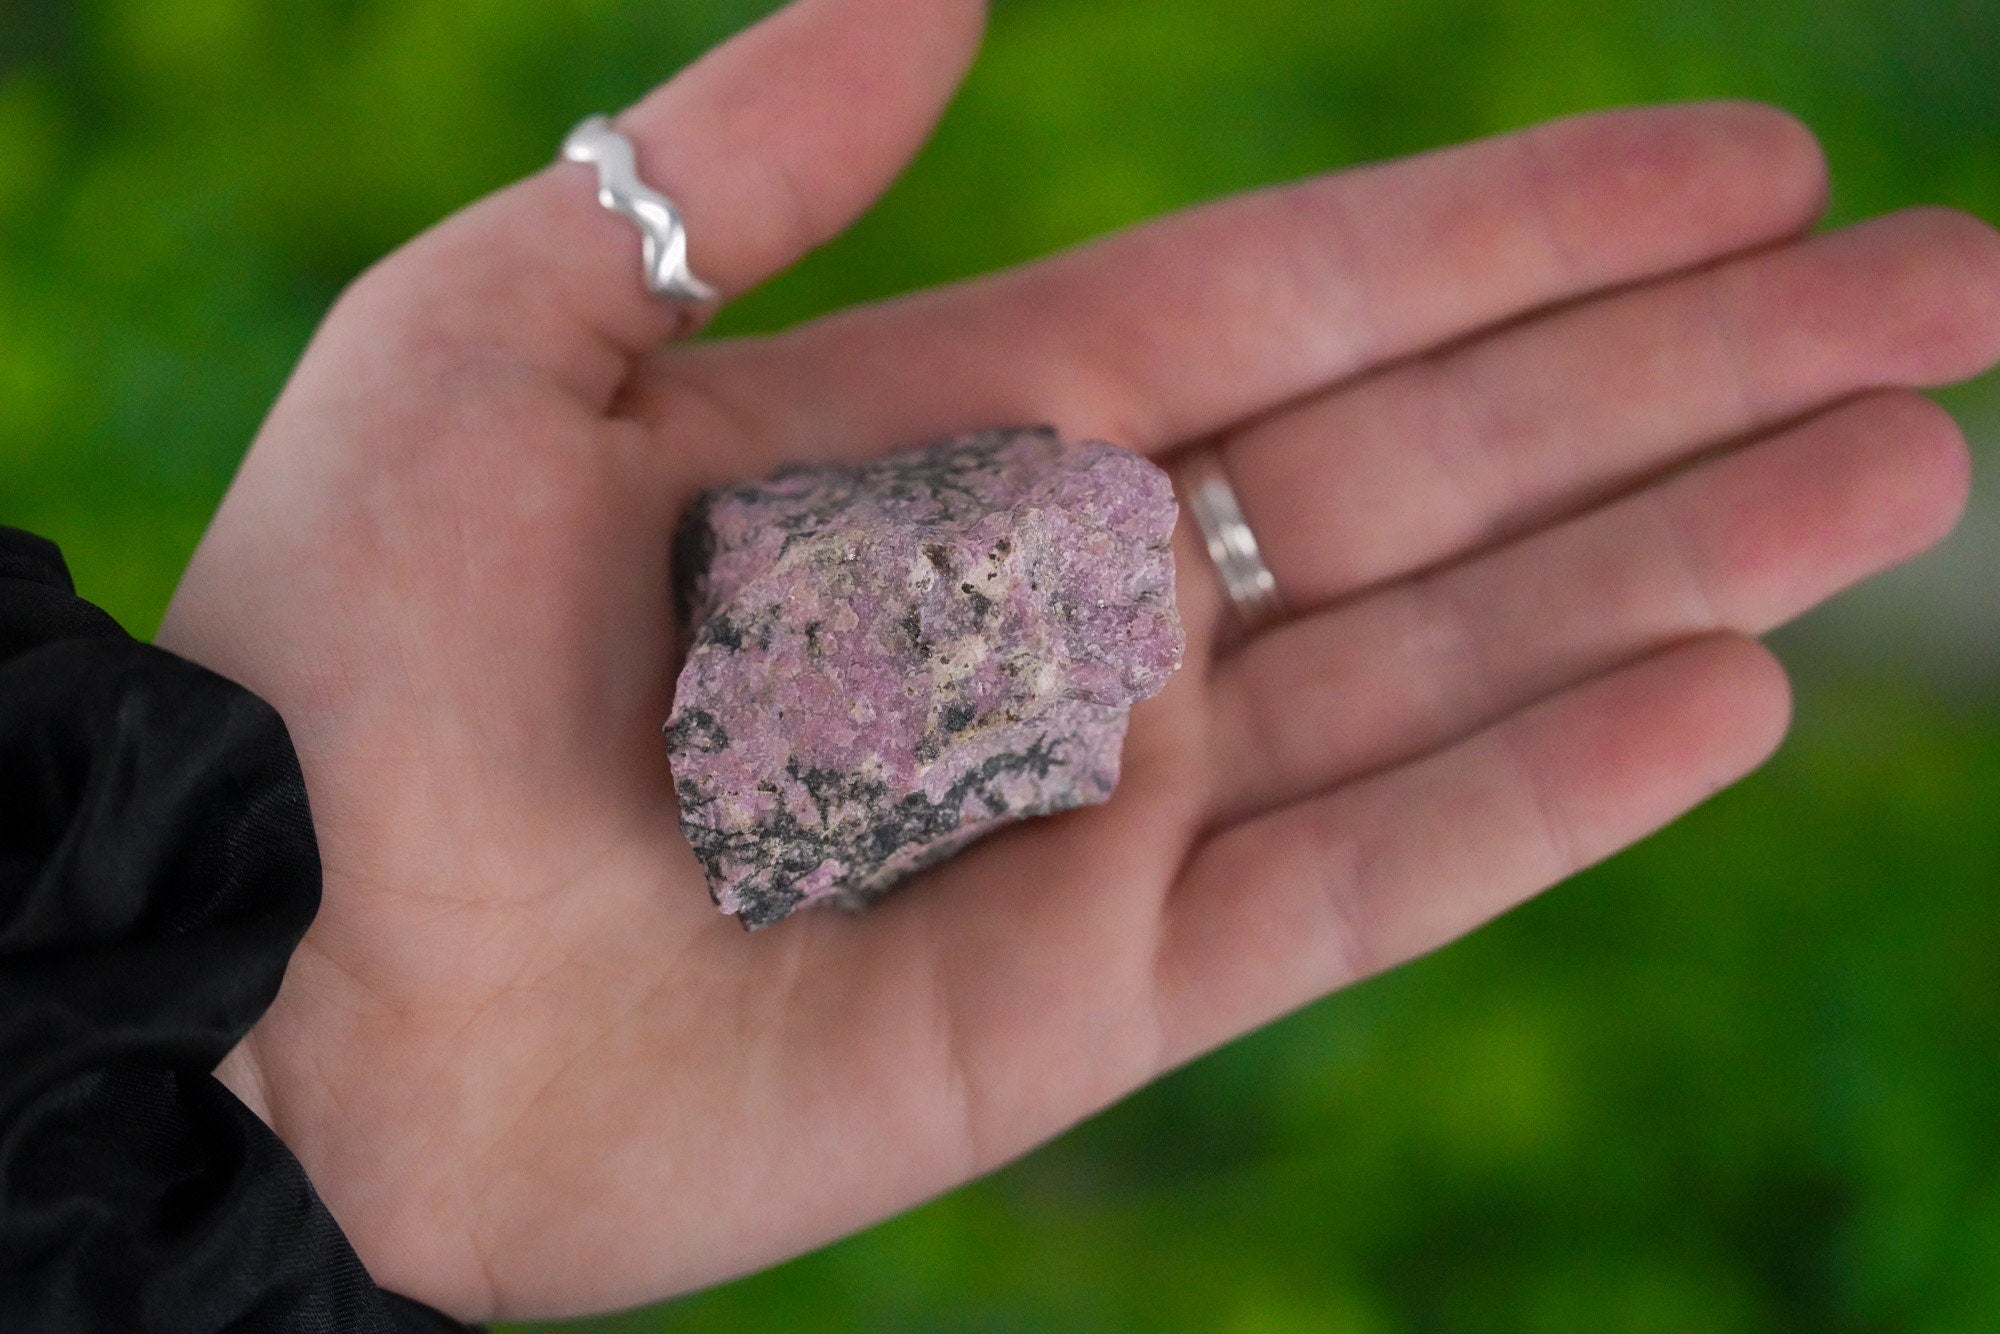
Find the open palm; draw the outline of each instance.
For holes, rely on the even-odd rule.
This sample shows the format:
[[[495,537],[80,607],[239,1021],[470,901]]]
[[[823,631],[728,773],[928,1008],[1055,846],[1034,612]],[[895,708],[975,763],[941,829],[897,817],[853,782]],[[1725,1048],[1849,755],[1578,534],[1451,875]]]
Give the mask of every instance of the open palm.
[[[381,1283],[467,1316],[577,1312],[653,1299],[792,1255],[995,1166],[1190,1056],[1338,986],[1435,946],[1669,820],[1767,755],[1788,714],[1783,674],[1751,637],[1942,535],[1962,503],[1966,454],[1951,420],[1905,387],[1965,377],[2000,355],[2000,241],[1967,217],[1923,211],[1807,238],[1825,189],[1817,149],[1795,122],[1755,106],[1709,105],[1609,113],[1213,204],[1017,271],[830,317],[776,337],[671,344],[675,311],[643,296],[634,234],[594,203],[588,168],[561,163],[464,211],[379,264],[342,296],[281,396],[177,593],[160,641],[245,683],[279,707],[299,747],[321,840],[326,900],[273,1008],[221,1073],[291,1144]],[[697,489],[797,460],[852,458],[984,425],[1046,421],[1178,462],[1189,446],[1219,449],[1291,606],[1284,622],[1232,636],[1213,575],[1183,524],[1178,547],[1187,666],[1132,718],[1122,785],[1110,804],[1007,829],[859,915],[814,910],[754,935],[714,912],[676,820],[661,734],[679,661],[667,566],[673,521]],[[702,276],[738,292],[845,225],[915,149],[971,56],[982,19],[974,0],[802,0],[703,60],[622,117],[647,177],[683,204]]]

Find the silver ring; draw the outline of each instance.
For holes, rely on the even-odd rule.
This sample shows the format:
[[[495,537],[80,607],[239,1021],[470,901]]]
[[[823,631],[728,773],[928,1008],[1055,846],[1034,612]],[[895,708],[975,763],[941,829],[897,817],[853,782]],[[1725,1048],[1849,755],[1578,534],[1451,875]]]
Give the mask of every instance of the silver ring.
[[[1204,538],[1207,550],[1236,614],[1246,628],[1253,628],[1281,614],[1283,609],[1275,578],[1263,559],[1256,539],[1243,515],[1238,499],[1218,456],[1208,450],[1197,463],[1186,503]]]
[[[687,262],[687,233],[677,208],[663,195],[647,186],[637,175],[634,150],[630,140],[613,128],[607,116],[591,115],[570,131],[562,146],[562,156],[568,160],[595,164],[598,176],[597,198],[602,206],[629,218],[641,229],[645,284],[654,295],[689,303],[707,303],[718,299],[716,290],[693,274]]]

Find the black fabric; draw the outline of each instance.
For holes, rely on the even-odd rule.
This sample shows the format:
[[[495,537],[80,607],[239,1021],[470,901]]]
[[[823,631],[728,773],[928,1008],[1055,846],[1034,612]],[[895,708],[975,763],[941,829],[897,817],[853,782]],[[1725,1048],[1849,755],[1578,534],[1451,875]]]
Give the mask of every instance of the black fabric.
[[[461,1331],[469,1328],[375,1287],[289,1150],[209,1073],[273,1000],[288,958],[318,907],[319,865],[302,776],[281,719],[249,691],[173,655],[130,639],[109,616],[77,598],[57,548],[35,536],[0,526],[0,1331],[312,1331]]]

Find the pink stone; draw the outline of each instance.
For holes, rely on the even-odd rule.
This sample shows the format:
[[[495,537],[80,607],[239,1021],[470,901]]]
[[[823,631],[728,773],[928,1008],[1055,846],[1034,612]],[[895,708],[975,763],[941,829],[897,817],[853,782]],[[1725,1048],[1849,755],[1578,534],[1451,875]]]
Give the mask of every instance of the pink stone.
[[[704,867],[715,903],[755,928],[822,899],[857,908],[901,879],[1011,821],[1107,800],[1116,784],[1130,704],[1156,693],[1179,663],[1185,639],[1174,606],[1170,540],[1178,509],[1167,475],[1142,457],[1099,441],[1066,446],[1050,428],[989,430],[852,467],[794,468],[766,482],[719,487],[696,500],[676,540],[676,589],[694,634],[666,728],[682,827]]]

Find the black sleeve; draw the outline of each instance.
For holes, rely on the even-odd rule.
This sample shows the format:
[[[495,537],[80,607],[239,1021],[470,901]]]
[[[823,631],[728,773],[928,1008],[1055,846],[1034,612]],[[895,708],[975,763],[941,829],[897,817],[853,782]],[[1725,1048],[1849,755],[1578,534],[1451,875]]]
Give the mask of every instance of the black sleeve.
[[[288,959],[319,905],[319,864],[302,776],[281,719],[249,691],[171,654],[131,639],[106,614],[77,598],[57,548],[29,534],[0,526],[0,1331],[35,1331],[457,1331],[468,1327],[375,1287],[289,1150],[210,1073],[271,1002]]]

